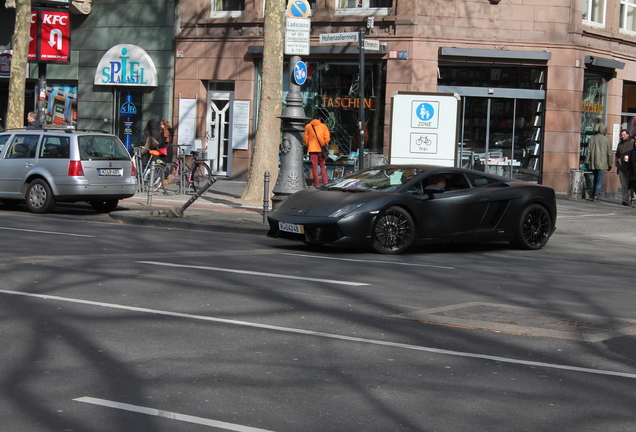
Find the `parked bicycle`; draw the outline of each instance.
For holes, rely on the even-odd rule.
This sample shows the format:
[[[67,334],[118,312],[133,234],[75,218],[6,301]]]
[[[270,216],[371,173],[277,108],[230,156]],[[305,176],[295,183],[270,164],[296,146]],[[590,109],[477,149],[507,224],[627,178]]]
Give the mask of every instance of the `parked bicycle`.
[[[156,150],[150,150],[149,153],[151,155],[146,165],[142,167],[142,146],[135,146],[134,148],[133,160],[135,168],[137,183],[137,191],[142,192],[147,191],[151,186],[154,193],[155,192],[163,188],[164,178],[164,164],[159,160],[160,152]],[[152,164],[153,160],[155,163],[154,168]],[[152,187],[150,184],[152,177]]]
[[[175,162],[166,164],[164,170],[163,189],[168,195],[182,194],[186,193],[190,185],[195,193],[202,185],[208,182],[212,175],[211,169],[204,160],[199,158],[200,151],[189,151],[192,158],[191,164],[188,164],[185,159],[185,155],[180,145],[175,145],[178,149],[178,156]]]

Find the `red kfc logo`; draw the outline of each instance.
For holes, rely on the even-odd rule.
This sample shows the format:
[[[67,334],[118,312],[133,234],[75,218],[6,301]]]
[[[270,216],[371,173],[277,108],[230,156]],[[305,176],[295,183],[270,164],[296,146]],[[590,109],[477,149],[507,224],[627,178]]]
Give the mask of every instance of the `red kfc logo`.
[[[29,46],[29,61],[38,62],[65,63],[70,62],[70,11],[37,9],[32,13],[31,28],[31,40]]]

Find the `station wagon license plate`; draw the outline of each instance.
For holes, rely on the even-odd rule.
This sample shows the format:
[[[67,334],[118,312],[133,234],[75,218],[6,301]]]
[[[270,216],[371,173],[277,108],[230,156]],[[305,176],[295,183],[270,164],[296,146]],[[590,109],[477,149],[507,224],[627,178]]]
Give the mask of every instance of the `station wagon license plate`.
[[[304,234],[304,229],[303,225],[300,225],[288,223],[279,222],[279,229],[282,231],[300,234]]]
[[[98,175],[101,176],[122,176],[122,169],[114,169],[108,168],[110,169],[98,169]]]

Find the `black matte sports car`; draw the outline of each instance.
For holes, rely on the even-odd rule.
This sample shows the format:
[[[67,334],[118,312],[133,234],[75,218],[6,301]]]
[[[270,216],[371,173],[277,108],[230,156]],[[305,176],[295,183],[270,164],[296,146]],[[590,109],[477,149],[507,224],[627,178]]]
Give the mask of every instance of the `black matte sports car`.
[[[388,165],[369,168],[349,175],[317,188],[309,188],[295,193],[282,202],[268,218],[270,228],[267,236],[300,241],[308,244],[369,245],[378,253],[395,254],[403,252],[413,244],[459,241],[507,241],[521,249],[542,249],[554,231],[557,213],[554,189],[549,187],[467,169],[429,166],[396,166]]]

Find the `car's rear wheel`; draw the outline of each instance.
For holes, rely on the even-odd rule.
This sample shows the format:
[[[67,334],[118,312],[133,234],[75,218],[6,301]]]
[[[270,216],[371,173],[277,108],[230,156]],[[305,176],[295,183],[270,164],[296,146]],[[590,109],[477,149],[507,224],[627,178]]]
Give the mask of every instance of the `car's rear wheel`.
[[[96,212],[105,213],[109,213],[113,211],[117,208],[119,200],[117,199],[111,199],[113,200],[97,201],[91,201],[90,204]]]
[[[43,179],[37,179],[29,184],[26,196],[26,203],[29,210],[34,213],[45,213],[50,211],[55,205],[55,200],[49,185]]]
[[[546,208],[539,204],[531,204],[522,211],[516,229],[516,235],[515,240],[511,243],[517,248],[529,250],[537,250],[542,248],[547,242],[552,232],[552,220],[549,213]]]
[[[377,217],[374,225],[373,234],[373,249],[377,252],[385,254],[399,254],[405,251],[412,244],[415,237],[415,225],[411,216],[405,209],[393,206],[389,208]]]

